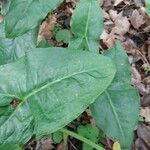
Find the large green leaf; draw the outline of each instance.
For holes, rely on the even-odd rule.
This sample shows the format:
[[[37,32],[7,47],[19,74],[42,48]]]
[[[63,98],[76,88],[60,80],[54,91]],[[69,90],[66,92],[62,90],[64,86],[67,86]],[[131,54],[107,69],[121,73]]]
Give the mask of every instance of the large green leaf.
[[[133,132],[136,126],[138,121],[139,107],[139,96],[136,90],[130,85],[131,75],[130,66],[127,55],[121,46],[122,45],[118,42],[117,42],[114,48],[111,49],[107,51],[104,55],[108,56],[113,59],[116,65],[117,71],[117,72],[113,81],[106,91],[97,98],[97,99],[91,107],[91,110],[93,115],[96,120],[97,123],[104,131],[109,137],[112,137],[119,141],[123,149],[129,149],[131,145],[133,136]]]
[[[34,133],[38,137],[51,133],[65,126],[66,125],[78,116],[106,89],[113,79],[115,72],[115,66],[109,58],[88,52],[76,51],[71,51],[60,48],[46,48],[44,49],[35,49],[28,53],[23,57],[13,63],[0,66],[0,109],[6,109],[8,113],[4,114],[3,110],[0,117],[2,119],[0,125],[0,150],[15,149],[16,143],[21,145],[28,141]],[[15,98],[19,100],[19,105],[14,105],[11,100]],[[14,110],[9,107],[15,107]]]
[[[147,15],[148,13],[150,16],[150,1],[149,0],[145,0],[146,8]]]
[[[94,51],[98,53],[99,51],[99,44],[100,34],[102,33],[103,29],[103,13],[99,5],[99,4],[98,0],[80,0],[75,9],[71,20],[71,29],[74,35],[74,37],[71,41],[69,45],[69,47],[73,48],[74,49],[80,49]]]
[[[5,23],[1,23],[0,26],[0,34],[1,32],[0,37],[0,65],[11,62],[25,55],[25,53],[29,51],[31,49],[36,47],[37,40],[38,28],[36,28],[23,35],[24,36],[17,37],[14,39],[8,39],[5,37],[4,24]]]
[[[63,0],[12,0],[10,4],[9,9],[6,15],[5,20],[5,25],[6,37],[11,38],[13,38],[21,35],[36,27],[46,16],[48,12],[50,12],[56,8]]]

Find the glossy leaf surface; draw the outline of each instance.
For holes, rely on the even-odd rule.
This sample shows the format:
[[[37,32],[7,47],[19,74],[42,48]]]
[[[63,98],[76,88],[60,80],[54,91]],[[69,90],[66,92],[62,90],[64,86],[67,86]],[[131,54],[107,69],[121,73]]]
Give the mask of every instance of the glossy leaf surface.
[[[38,26],[42,20],[43,19],[46,17],[47,13],[53,11],[63,0],[24,0],[12,0],[10,3],[9,8],[6,15],[5,20],[5,25],[6,37],[10,38],[14,38],[15,37],[20,36],[26,33],[30,30]]]
[[[46,48],[44,49],[35,49],[28,53],[23,57],[13,63],[1,66],[0,67],[0,110],[3,109],[7,110],[8,114],[1,113],[0,120],[0,150],[12,148],[17,144],[21,145],[27,142],[34,133],[38,137],[49,134],[63,127],[80,115],[108,86],[111,82],[115,73],[115,66],[109,58],[87,52],[66,50],[62,48]]]
[[[122,149],[128,149],[130,148],[133,136],[133,132],[136,127],[138,121],[139,107],[139,96],[136,90],[130,85],[131,75],[130,66],[127,55],[121,46],[119,42],[117,42],[114,48],[111,49],[107,51],[104,55],[108,56],[113,59],[116,65],[117,71],[117,72],[113,81],[106,91],[97,98],[97,99],[91,107],[91,110],[93,115],[96,120],[97,124],[101,127],[108,136],[117,139],[120,143],[122,147]]]
[[[69,47],[73,48],[74,49],[80,49],[93,51],[98,53],[99,51],[99,44],[100,34],[102,33],[103,29],[103,13],[99,5],[99,4],[98,0],[81,0],[77,5],[72,16],[71,23],[71,29],[74,35],[74,37],[71,41],[69,45]]]
[[[36,47],[37,40],[38,28],[36,28],[25,34],[21,36],[17,37],[14,39],[9,39],[5,37],[4,24],[5,23],[1,23],[0,26],[0,34],[1,32],[0,37],[0,65],[4,64],[9,63],[25,55],[25,53],[29,51],[31,49]]]

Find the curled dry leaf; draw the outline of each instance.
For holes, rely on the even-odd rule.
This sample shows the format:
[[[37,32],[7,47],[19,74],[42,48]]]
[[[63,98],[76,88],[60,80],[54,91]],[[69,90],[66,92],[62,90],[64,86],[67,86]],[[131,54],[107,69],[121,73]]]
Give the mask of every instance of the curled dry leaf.
[[[145,23],[144,18],[145,17],[141,15],[138,10],[134,10],[131,17],[130,18],[131,23],[132,25],[135,29],[139,29],[141,26],[142,25]]]
[[[39,35],[39,39],[51,39],[53,35],[52,32],[53,29],[56,23],[56,15],[49,15],[47,19],[43,22],[40,28]]]

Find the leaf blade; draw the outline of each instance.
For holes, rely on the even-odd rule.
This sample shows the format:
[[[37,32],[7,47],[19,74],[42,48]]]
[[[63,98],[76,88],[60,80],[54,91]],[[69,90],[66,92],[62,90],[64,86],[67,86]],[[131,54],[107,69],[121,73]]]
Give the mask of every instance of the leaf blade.
[[[122,148],[124,149],[128,149],[131,145],[132,140],[133,136],[133,132],[136,126],[138,121],[139,107],[139,96],[136,90],[130,86],[131,75],[130,66],[129,62],[127,60],[127,56],[120,44],[118,41],[115,46],[115,48],[108,50],[109,51],[103,54],[111,58],[115,61],[117,72],[111,84],[102,95],[100,95],[91,107],[91,110],[93,115],[96,120],[97,124],[101,127],[108,136],[117,139],[120,143]],[[106,113],[106,109],[107,107],[107,111]]]
[[[38,0],[40,1],[34,0],[25,0],[27,1],[21,0],[23,1],[17,0],[12,0],[10,4],[9,9],[7,12],[5,19],[5,27],[6,37],[11,38],[17,37],[22,35],[26,33],[37,26],[38,26],[39,22],[40,22],[46,17],[47,13],[52,11],[64,0],[54,0],[56,1],[48,0]]]
[[[31,136],[35,134],[39,137],[53,132],[63,127],[78,116],[81,113],[92,103],[99,94],[105,90],[112,80],[115,73],[115,68],[111,60],[105,57],[106,56],[101,56],[87,52],[75,51],[71,51],[59,48],[48,48],[46,49],[36,49],[29,53],[25,56],[13,63],[5,65],[0,67],[0,107],[9,106],[13,95],[21,99],[20,103],[9,117],[5,121],[0,127],[0,149],[4,148],[6,144],[23,144],[28,141]],[[105,73],[100,70],[104,68],[103,62],[109,69],[105,69]],[[11,71],[11,75],[9,75],[8,70]],[[8,96],[12,94],[12,97]],[[89,58],[91,60],[89,63]]]
[[[14,39],[8,39],[5,37],[4,24],[3,22],[1,25],[0,23],[0,31],[2,34],[0,36],[0,65],[4,64],[9,63],[25,55],[25,53],[29,51],[31,49],[36,47],[37,43],[37,39],[38,29],[37,27],[24,35],[16,38]]]
[[[73,49],[80,49],[93,51],[98,53],[99,49],[99,37],[103,30],[103,18],[102,11],[97,0],[81,0],[77,5],[74,11],[71,21],[71,29],[74,35],[74,37],[70,42],[69,47]]]

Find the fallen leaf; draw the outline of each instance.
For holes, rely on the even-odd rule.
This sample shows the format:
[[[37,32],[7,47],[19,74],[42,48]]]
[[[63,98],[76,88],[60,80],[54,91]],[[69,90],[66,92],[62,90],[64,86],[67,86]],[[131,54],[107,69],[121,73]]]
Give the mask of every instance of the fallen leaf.
[[[110,17],[114,22],[118,16],[118,14],[116,10],[112,10],[112,8],[109,12]]]
[[[141,144],[136,146],[138,146],[138,149],[136,150],[145,150],[145,146],[146,147],[148,148],[146,150],[150,150],[148,149],[150,149],[150,127],[143,124],[139,125],[139,126],[137,130],[137,135],[138,137],[141,141],[142,142],[138,144]],[[143,144],[144,147],[140,149],[139,149]]]
[[[145,95],[142,100],[142,105],[143,107],[147,107],[150,106],[150,94],[146,95]]]
[[[122,35],[126,34],[129,30],[130,26],[130,24],[127,17],[123,17],[122,12],[118,14],[117,19],[116,17],[114,24],[115,22],[115,26],[112,30],[112,33]]]
[[[144,16],[143,16],[136,10],[134,10],[131,17],[130,18],[131,23],[132,25],[135,29],[139,29],[141,26],[142,25],[146,22],[144,20]]]
[[[124,1],[122,0],[114,0],[114,6],[116,6],[120,4],[120,3]]]
[[[133,0],[136,6],[138,7],[142,7],[143,5],[142,0]]]
[[[53,36],[52,31],[56,23],[56,16],[54,15],[49,15],[47,19],[43,22],[40,28],[39,33],[40,39],[51,39]]]
[[[109,34],[105,32],[107,31],[103,31],[102,35],[101,33],[101,39],[103,40],[103,44],[104,42],[106,46],[110,48],[113,47],[115,40],[115,35],[113,34]]]
[[[140,115],[141,113],[141,117],[142,115],[145,119],[145,121],[150,123],[150,107],[145,107],[147,108],[142,108],[141,111]]]
[[[47,137],[43,137],[42,139],[38,141],[36,146],[36,150],[50,150],[54,149],[54,146],[52,145],[53,143],[53,141]]]

